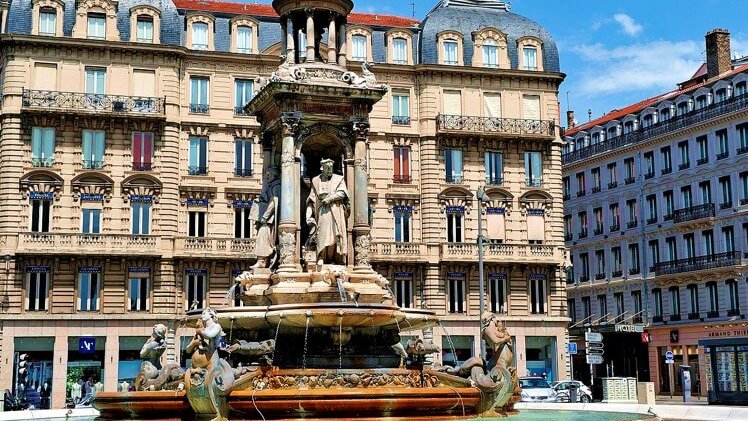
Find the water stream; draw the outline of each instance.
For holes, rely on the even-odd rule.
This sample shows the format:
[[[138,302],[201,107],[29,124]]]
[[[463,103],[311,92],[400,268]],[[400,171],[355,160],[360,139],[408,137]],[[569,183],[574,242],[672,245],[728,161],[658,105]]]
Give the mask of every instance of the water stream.
[[[446,336],[447,340],[449,346],[456,364],[457,359],[457,355],[451,337],[444,326],[439,322],[438,321],[438,325],[442,330],[443,334]],[[444,363],[442,360],[442,364]]]
[[[274,355],[275,357],[275,352],[278,348],[278,342],[279,331],[283,317],[282,314],[278,321],[278,323],[276,329],[274,340],[274,346],[273,351],[271,357],[271,361],[274,362],[275,360]]]
[[[303,364],[302,366],[303,370],[306,370],[306,360],[308,348],[308,334],[310,321],[312,317],[311,313],[307,313],[306,322],[305,332],[304,337],[303,358]]]
[[[341,315],[339,318],[339,336],[338,340],[339,344],[339,370],[342,370],[342,351],[343,345],[342,330],[342,326],[343,318]]]

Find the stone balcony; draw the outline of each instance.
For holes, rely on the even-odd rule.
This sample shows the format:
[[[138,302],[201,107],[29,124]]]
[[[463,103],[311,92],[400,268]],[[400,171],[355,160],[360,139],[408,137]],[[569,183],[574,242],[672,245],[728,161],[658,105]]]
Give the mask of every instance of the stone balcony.
[[[673,214],[675,224],[694,221],[711,218],[715,218],[715,206],[711,203],[701,205],[693,206],[686,208],[675,210]]]
[[[436,117],[437,133],[442,134],[467,135],[473,136],[478,135],[485,137],[515,138],[520,137],[554,139],[556,130],[555,122],[548,120],[532,120],[507,118],[455,115],[440,115]]]
[[[203,258],[244,259],[250,259],[254,258],[255,239],[217,238],[183,237],[175,238],[174,257]]]
[[[564,257],[563,249],[556,246],[546,245],[516,244],[484,244],[484,261],[490,263],[546,263],[551,264],[563,261]],[[441,246],[441,259],[445,261],[466,262],[475,263],[478,259],[478,245],[475,243],[443,243]]]
[[[371,260],[376,261],[394,261],[403,262],[426,261],[428,252],[426,244],[420,243],[390,242],[384,243],[373,243],[371,246]]]
[[[22,254],[82,255],[125,256],[162,256],[162,238],[156,236],[122,235],[115,234],[45,233],[21,233],[18,237],[17,253]]]

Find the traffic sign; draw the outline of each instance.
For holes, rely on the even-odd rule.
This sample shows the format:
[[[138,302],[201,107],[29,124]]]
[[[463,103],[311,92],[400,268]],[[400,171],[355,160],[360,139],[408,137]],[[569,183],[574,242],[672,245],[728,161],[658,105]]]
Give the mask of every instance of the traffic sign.
[[[600,355],[587,355],[586,358],[587,364],[595,364],[595,365],[604,363],[604,358]]]
[[[604,347],[602,343],[595,342],[591,342],[586,344],[586,351],[587,355],[603,355],[604,353]]]
[[[569,354],[573,355],[577,354],[578,349],[577,345],[578,344],[574,342],[570,342],[567,346],[567,350]]]
[[[602,342],[603,340],[603,336],[601,333],[597,332],[586,332],[585,335],[585,340],[588,342]]]
[[[672,351],[667,351],[665,354],[665,362],[668,364],[674,364],[674,355]]]

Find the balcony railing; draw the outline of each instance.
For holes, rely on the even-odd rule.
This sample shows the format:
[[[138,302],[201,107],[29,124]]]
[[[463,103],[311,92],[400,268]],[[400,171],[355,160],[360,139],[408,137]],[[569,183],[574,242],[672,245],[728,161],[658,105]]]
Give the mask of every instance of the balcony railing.
[[[563,259],[563,250],[557,246],[545,245],[519,244],[484,244],[484,256],[487,262],[519,262],[536,261],[539,259]],[[475,243],[443,243],[441,247],[441,256],[443,260],[476,262],[478,254],[478,245]]]
[[[689,168],[690,168],[690,162],[686,162],[686,163],[679,164],[679,170],[685,170]]]
[[[729,152],[724,152],[716,155],[716,160],[723,160],[728,158],[729,156]]]
[[[255,239],[219,238],[206,238],[182,237],[176,239],[175,248],[174,252],[176,256],[197,257],[214,257],[245,258],[249,257],[254,253]]]
[[[728,252],[703,256],[661,262],[655,265],[656,276],[669,275],[704,270],[741,265],[741,253],[737,251]]]
[[[504,183],[504,179],[501,177],[495,177],[487,176],[485,181],[487,186],[502,186]]]
[[[697,160],[697,166],[700,166],[708,163],[709,162],[709,158],[708,157],[704,157]]]
[[[93,169],[98,170],[103,168],[104,166],[104,162],[100,160],[83,160],[82,165],[83,169]]]
[[[40,158],[32,157],[31,161],[33,167],[36,167],[49,168],[53,166],[55,162],[53,158]]]
[[[647,224],[649,225],[656,224],[658,220],[658,218],[657,217],[647,218]]]
[[[707,314],[707,318],[719,318],[720,316],[720,312],[717,310],[713,310],[715,311],[708,311]]]
[[[635,220],[629,221],[627,222],[627,226],[629,229],[636,228],[638,225],[638,219],[633,219]]]
[[[634,268],[629,269],[629,272],[628,272],[630,276],[638,275],[641,273],[641,269],[638,267]]]
[[[102,255],[143,255],[156,256],[161,255],[162,250],[160,237],[152,236],[97,234],[86,234],[74,233],[68,234],[46,233],[19,233],[18,246],[19,253],[79,254]]]
[[[411,183],[411,179],[410,175],[394,175],[393,178],[393,183],[398,184],[407,184]]]
[[[525,183],[527,187],[542,187],[543,185],[543,180],[541,179],[526,179]]]
[[[607,141],[595,144],[564,154],[562,158],[564,164],[569,164],[603,152],[620,149],[626,146],[640,143],[654,137],[670,133],[712,120],[722,115],[742,110],[748,107],[748,93],[733,97],[723,101],[656,123],[650,126],[640,128]]]
[[[566,233],[565,236],[565,241],[571,241],[573,238],[573,234],[569,233]]]
[[[584,275],[579,277],[579,282],[581,283],[585,282],[589,282],[590,279],[589,276]]]
[[[397,125],[410,125],[411,123],[411,118],[408,116],[392,116],[392,124]]]
[[[699,205],[681,209],[675,210],[673,216],[674,223],[680,223],[695,220],[706,218],[711,218],[715,216],[715,207],[713,203],[709,203],[707,204]]]
[[[726,201],[728,202],[724,202],[719,205],[720,210],[722,210],[729,209],[733,207],[733,202],[731,201]]]
[[[237,116],[248,116],[248,115],[244,107],[240,106],[236,106],[234,109],[234,115]]]
[[[636,182],[636,178],[634,177],[628,177],[624,180],[626,185],[630,185],[635,183]]]
[[[698,312],[689,312],[688,315],[688,319],[691,320],[695,320],[700,319],[700,313]]]
[[[652,319],[653,323],[662,323],[663,321],[663,316],[661,315],[654,315]]]
[[[207,175],[208,170],[207,167],[197,166],[189,166],[188,169],[188,174],[191,175]]]
[[[596,186],[592,187],[591,192],[594,193],[592,194],[601,192],[601,186]]]
[[[109,112],[114,114],[135,115],[150,115],[163,116],[165,112],[165,98],[124,96],[119,95],[91,94],[59,91],[31,90],[23,89],[22,104],[24,108],[69,111],[82,111]]]
[[[681,321],[681,319],[682,319],[680,314],[672,314],[669,316],[669,320],[673,322]]]
[[[614,224],[616,225],[611,225],[609,230],[611,233],[620,231],[620,224]]]
[[[649,179],[650,179],[654,178],[655,174],[653,172],[651,173],[646,173],[644,176],[644,178],[648,180]],[[629,184],[628,182],[627,184]],[[633,181],[632,182],[633,184]]]
[[[603,233],[603,228],[601,227],[597,228],[595,228],[593,232],[594,232],[594,235],[602,235]]]
[[[741,146],[743,147],[739,147],[736,152],[737,155],[740,155],[748,153],[748,146]]]
[[[608,189],[612,189],[617,187],[618,183],[616,182],[611,182],[609,183],[608,184]]]
[[[740,316],[741,314],[739,309],[730,309],[728,310],[727,311],[727,316],[730,317]]]
[[[611,275],[613,278],[617,278],[622,277],[623,273],[623,271],[621,270],[615,270],[613,271],[612,271]]]
[[[437,127],[437,131],[472,133],[480,134],[485,136],[493,134],[502,135],[515,135],[542,136],[555,137],[555,122],[546,120],[530,120],[506,118],[485,117],[454,115],[438,115],[436,119]]]
[[[207,104],[189,104],[189,112],[193,114],[209,114],[210,112],[210,106]]]
[[[588,237],[588,232],[587,230],[583,230],[578,233],[578,237],[579,239],[583,239]]]
[[[597,273],[595,276],[595,280],[604,280],[606,278],[606,274],[604,273]]]
[[[152,163],[133,163],[132,167],[133,171],[151,171],[153,167]]]
[[[672,173],[672,167],[668,167],[670,168],[665,168],[661,170],[661,175],[666,175]]]
[[[576,196],[579,197],[584,197],[586,195],[586,191],[584,190],[580,190],[582,191],[577,191]]]

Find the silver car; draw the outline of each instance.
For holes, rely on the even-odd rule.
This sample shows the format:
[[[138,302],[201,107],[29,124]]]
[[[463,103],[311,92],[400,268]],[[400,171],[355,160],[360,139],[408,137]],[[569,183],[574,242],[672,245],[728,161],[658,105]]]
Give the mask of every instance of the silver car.
[[[577,388],[577,402],[588,403],[592,402],[592,391],[580,381],[574,380],[575,381],[568,380],[564,381],[553,382],[551,386],[556,393],[559,402],[570,402],[570,391],[569,393],[570,386],[575,385]]]
[[[557,402],[557,394],[551,387],[545,379],[541,377],[523,377],[519,379],[519,385],[522,390],[521,395],[521,402]]]

